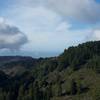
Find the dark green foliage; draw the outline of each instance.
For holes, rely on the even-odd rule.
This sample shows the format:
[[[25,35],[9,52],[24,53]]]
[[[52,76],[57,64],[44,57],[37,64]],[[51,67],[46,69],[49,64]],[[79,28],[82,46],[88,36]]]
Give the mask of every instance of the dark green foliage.
[[[62,89],[60,81],[57,85],[58,89],[57,87],[57,96],[61,96],[62,94]]]
[[[34,83],[34,100],[39,100],[40,97],[41,99],[39,89],[39,85],[37,81]]]
[[[34,100],[34,90],[33,83],[29,85],[29,91],[28,92],[30,93],[28,94],[30,99],[33,100]]]
[[[87,62],[87,67],[94,70],[98,73],[100,73],[100,56],[96,55],[94,56],[93,57],[93,58],[89,60],[88,64]]]
[[[18,93],[18,97],[17,100],[24,100],[25,90],[24,92],[24,87],[22,85],[19,89]]]
[[[77,84],[73,79],[71,82],[71,94],[73,95],[77,94],[77,90],[78,92],[77,88]]]
[[[65,49],[64,53],[57,57],[47,58],[34,59],[29,57],[0,57],[0,70],[1,68],[0,75],[0,100],[100,100],[100,41],[97,41],[93,42],[89,42],[82,44],[79,45],[75,47],[71,47],[67,49]]]

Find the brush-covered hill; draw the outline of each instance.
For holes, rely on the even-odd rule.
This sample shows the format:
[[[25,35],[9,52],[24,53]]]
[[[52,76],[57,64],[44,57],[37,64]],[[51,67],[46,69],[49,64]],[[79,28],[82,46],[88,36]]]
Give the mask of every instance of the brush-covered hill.
[[[67,49],[63,50],[65,51],[57,57],[47,58],[34,59],[30,57],[18,57],[20,56],[14,57],[0,57],[0,70],[1,68],[0,75],[0,100],[100,100],[100,41],[96,41],[92,42],[89,42],[81,44],[75,47],[71,47]]]
[[[24,71],[29,70],[33,67],[34,67],[36,63],[38,63],[39,60],[35,59],[31,58],[33,57],[29,57],[15,56],[0,56],[0,70],[4,71],[5,73],[10,75],[13,76],[17,74],[17,73],[20,74],[18,73],[23,73]]]

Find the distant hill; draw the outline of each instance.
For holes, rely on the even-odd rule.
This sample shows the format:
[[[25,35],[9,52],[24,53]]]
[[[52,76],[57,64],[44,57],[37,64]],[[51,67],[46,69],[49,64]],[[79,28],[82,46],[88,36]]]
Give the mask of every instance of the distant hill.
[[[29,57],[13,56],[4,56],[0,57],[0,100],[100,100],[100,41],[92,41],[90,42],[84,43],[74,47],[68,47],[70,48],[64,50],[64,52],[57,57],[45,58],[36,59]]]

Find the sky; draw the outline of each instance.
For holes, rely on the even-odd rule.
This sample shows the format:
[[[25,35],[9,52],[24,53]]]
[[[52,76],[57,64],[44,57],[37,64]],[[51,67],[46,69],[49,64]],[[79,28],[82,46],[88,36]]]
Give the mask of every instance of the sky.
[[[58,55],[63,52],[66,47],[77,45],[84,42],[91,41],[100,40],[100,0],[0,0],[0,55],[19,55],[37,57],[43,57],[54,56]]]

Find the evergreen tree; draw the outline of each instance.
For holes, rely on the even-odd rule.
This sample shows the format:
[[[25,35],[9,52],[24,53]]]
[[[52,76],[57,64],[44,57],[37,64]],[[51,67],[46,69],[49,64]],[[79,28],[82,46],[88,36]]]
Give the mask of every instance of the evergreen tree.
[[[4,100],[3,93],[2,89],[0,87],[0,100]]]
[[[46,89],[46,100],[50,100],[50,99],[52,96],[52,88],[51,84],[49,84]]]
[[[19,89],[18,93],[18,97],[17,100],[24,100],[24,95],[25,97],[24,92],[25,94],[24,88],[22,85]]]
[[[11,97],[11,93],[9,91],[6,95],[6,100],[11,100],[12,98]]]
[[[38,81],[37,80],[34,84],[34,100],[40,100],[40,96],[39,87]]]
[[[74,95],[77,93],[77,85],[75,81],[73,79],[71,82],[71,94]]]
[[[30,84],[29,91],[29,98],[32,100],[34,100],[34,89],[33,84],[34,83]]]

